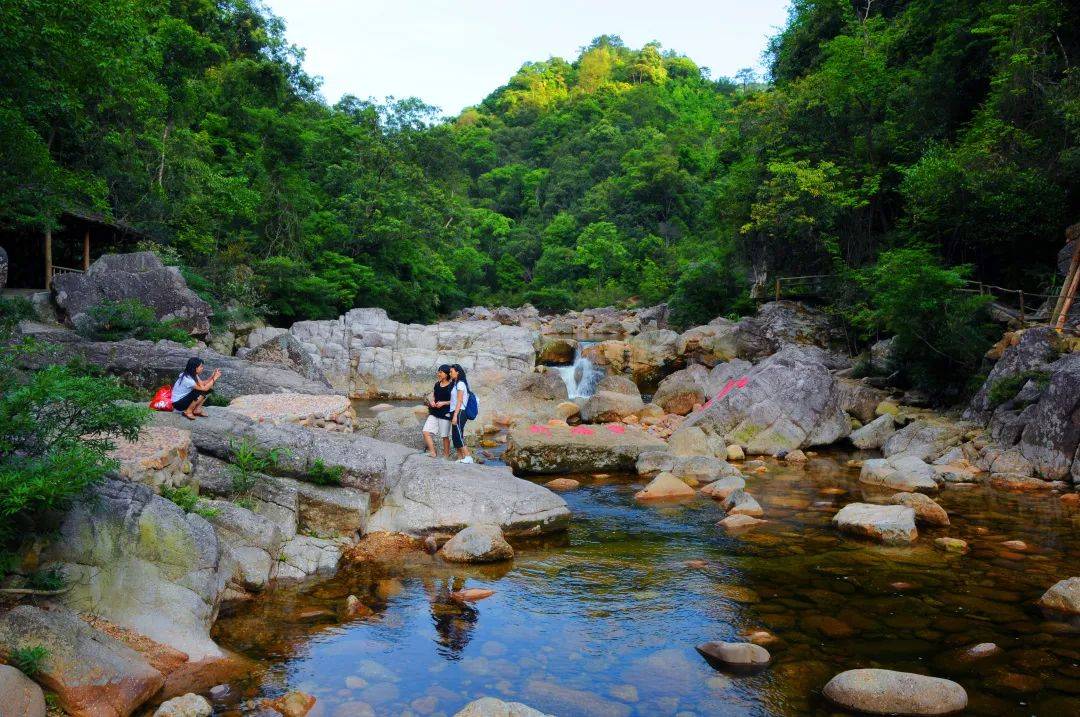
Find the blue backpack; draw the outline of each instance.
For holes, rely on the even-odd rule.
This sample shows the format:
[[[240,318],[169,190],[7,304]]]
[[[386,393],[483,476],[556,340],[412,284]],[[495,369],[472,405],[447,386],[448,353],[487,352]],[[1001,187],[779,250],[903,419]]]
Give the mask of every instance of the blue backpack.
[[[471,391],[471,387],[466,382],[466,386],[468,393],[468,398],[464,407],[464,411],[465,417],[469,420],[474,420],[477,418],[479,410],[478,401],[475,393]]]

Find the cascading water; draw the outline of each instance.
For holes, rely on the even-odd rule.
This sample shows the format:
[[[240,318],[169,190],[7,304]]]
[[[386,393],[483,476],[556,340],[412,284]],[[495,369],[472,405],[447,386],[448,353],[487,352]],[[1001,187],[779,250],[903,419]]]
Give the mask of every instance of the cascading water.
[[[587,398],[593,395],[600,380],[604,375],[602,371],[596,368],[590,360],[582,355],[585,348],[597,342],[579,342],[575,352],[574,360],[571,365],[558,367],[559,372],[567,388],[568,396],[571,400],[577,398]]]

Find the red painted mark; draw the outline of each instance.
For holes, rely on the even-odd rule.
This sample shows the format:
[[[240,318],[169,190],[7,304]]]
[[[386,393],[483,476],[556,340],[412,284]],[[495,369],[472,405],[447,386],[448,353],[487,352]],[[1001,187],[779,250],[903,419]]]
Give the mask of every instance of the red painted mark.
[[[610,431],[617,434],[624,434],[626,430],[625,426],[621,424],[605,424],[605,428]]]
[[[530,432],[536,434],[543,434],[550,435],[551,431],[549,427],[535,424],[530,426]]]
[[[571,434],[582,435],[592,435],[596,432],[594,430],[585,426],[577,426],[571,429]]]
[[[705,404],[706,407],[711,404],[713,400],[717,400],[723,398],[735,388],[744,388],[748,383],[748,379],[745,375],[737,379],[732,379],[728,381],[724,387],[716,397]]]

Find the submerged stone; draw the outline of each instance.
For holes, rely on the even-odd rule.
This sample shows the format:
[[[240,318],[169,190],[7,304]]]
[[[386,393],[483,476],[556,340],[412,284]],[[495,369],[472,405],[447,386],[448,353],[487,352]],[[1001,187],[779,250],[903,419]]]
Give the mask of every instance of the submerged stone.
[[[1052,611],[1080,615],[1080,577],[1075,576],[1060,581],[1047,590],[1039,599],[1038,603],[1042,608]]]
[[[967,694],[963,687],[950,680],[910,673],[881,669],[857,669],[847,671],[833,677],[823,690],[824,697],[841,707],[868,714],[891,715],[943,715],[961,711],[967,707]]]
[[[886,544],[907,544],[915,541],[918,535],[914,522],[915,512],[911,507],[897,505],[883,506],[864,503],[853,503],[844,507],[833,517],[832,522],[840,531],[873,539]]]
[[[759,645],[751,643],[708,642],[696,647],[697,651],[714,667],[718,669],[727,669],[735,671],[757,671],[765,668],[771,660],[771,655],[767,650]]]

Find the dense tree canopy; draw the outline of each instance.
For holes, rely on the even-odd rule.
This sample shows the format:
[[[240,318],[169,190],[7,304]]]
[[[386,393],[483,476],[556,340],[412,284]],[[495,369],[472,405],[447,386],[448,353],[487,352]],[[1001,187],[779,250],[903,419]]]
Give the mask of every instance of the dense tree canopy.
[[[1028,288],[1045,283],[1064,226],[1076,218],[1080,185],[1080,11],[1064,0],[793,0],[788,25],[770,43],[771,78],[713,79],[692,60],[653,43],[636,50],[602,35],[572,60],[528,62],[505,85],[453,119],[414,99],[379,103],[347,97],[331,108],[317,97],[317,83],[301,70],[302,53],[285,41],[284,25],[250,0],[10,0],[0,5],[0,225],[10,229],[54,226],[62,209],[95,209],[143,228],[160,250],[183,263],[196,288],[284,321],[331,316],[354,305],[384,305],[396,319],[421,320],[476,302],[533,302],[543,308],[673,299],[684,322],[739,309],[752,283],[783,273],[835,272],[841,276],[914,248],[945,265],[970,264],[975,276]]]

